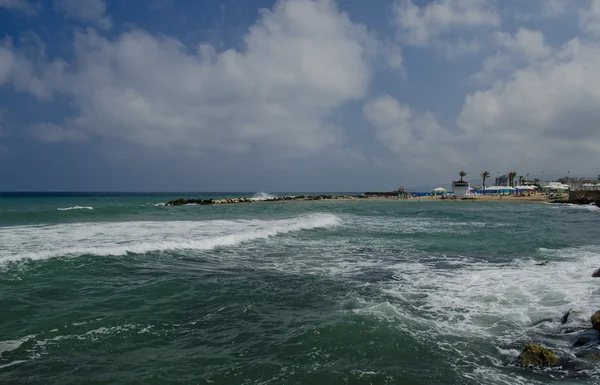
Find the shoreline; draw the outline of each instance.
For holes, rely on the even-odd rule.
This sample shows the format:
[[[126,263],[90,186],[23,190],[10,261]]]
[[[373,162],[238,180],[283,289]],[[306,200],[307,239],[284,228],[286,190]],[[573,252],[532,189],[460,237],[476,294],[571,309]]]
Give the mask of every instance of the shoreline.
[[[340,196],[330,195],[296,196],[276,197],[263,199],[249,198],[196,199],[192,198],[188,199],[181,198],[167,202],[164,206],[199,205],[211,205],[249,203],[293,202],[304,201],[392,201],[425,202],[493,202],[526,203],[569,203],[568,196],[557,198],[539,194],[530,196],[515,196],[479,195],[474,198],[465,198],[461,199],[453,198],[442,199],[439,197],[411,197],[405,198],[385,196],[345,195]]]

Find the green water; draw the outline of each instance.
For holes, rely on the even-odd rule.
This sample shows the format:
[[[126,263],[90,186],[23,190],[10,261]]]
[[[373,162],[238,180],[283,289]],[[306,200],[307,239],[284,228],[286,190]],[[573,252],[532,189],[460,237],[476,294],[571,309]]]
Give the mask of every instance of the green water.
[[[560,316],[571,308],[576,310],[575,324],[589,322],[589,316],[598,309],[599,281],[590,276],[600,265],[599,208],[543,204],[388,201],[321,201],[166,207],[159,204],[180,195],[82,195],[0,196],[0,384],[52,384],[484,384],[596,383],[599,372],[596,362],[581,362],[577,369],[532,370],[516,367],[513,363],[525,341],[537,341],[568,357],[573,335],[561,332]],[[556,320],[531,327],[531,323],[544,318]]]

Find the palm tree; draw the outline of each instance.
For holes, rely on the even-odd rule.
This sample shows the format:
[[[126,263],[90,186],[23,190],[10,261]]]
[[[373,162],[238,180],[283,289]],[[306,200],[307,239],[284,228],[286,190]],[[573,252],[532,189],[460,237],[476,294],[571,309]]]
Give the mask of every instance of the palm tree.
[[[486,179],[490,177],[490,175],[489,171],[483,171],[480,173],[481,179],[482,177],[483,192],[485,195]]]
[[[519,174],[515,171],[512,171],[507,174],[509,183],[510,188],[511,187],[513,187],[515,177]]]
[[[524,181],[524,177],[525,176],[521,175],[517,178],[519,178],[519,185],[521,185],[522,186]]]
[[[459,173],[460,179],[460,181],[463,181],[463,177],[464,177],[468,174],[464,171],[460,171]]]

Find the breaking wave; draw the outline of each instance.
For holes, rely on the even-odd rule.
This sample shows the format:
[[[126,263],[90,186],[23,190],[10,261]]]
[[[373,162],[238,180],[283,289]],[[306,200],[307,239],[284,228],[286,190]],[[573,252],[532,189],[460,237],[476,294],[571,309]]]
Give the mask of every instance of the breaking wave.
[[[62,211],[79,210],[93,210],[93,207],[89,206],[71,206],[73,207],[61,208],[57,208],[58,211]]]
[[[6,240],[0,253],[0,263],[30,259],[36,260],[62,256],[75,256],[87,254],[117,256],[130,253],[139,254],[155,251],[180,250],[208,250],[221,247],[227,247],[297,231],[331,227],[341,223],[340,219],[334,215],[317,213],[288,219],[270,220],[232,220],[147,222],[89,223],[79,223],[44,226],[21,226],[0,228],[0,239]]]

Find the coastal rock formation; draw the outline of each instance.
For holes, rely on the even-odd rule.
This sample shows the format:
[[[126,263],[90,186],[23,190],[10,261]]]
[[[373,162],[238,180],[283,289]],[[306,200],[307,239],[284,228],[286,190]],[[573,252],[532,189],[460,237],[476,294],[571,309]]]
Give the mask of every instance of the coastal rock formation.
[[[595,330],[600,332],[600,310],[598,311],[597,311],[591,316],[591,320],[592,326]]]
[[[558,362],[558,358],[556,354],[550,350],[538,344],[532,343],[526,344],[518,358],[518,361],[521,366],[528,367],[546,367],[555,366]]]
[[[251,198],[234,198],[212,199],[205,200],[199,199],[188,199],[180,198],[167,202],[165,206],[194,205],[228,204],[237,203],[266,202],[295,201],[331,200],[342,199],[348,200],[365,198],[365,195],[347,195],[343,196],[325,195],[321,195],[309,196],[302,195],[298,196],[294,196],[276,197],[259,200]]]
[[[600,207],[600,191],[570,191],[569,194],[568,202],[573,204],[577,204],[584,205],[593,204]]]

